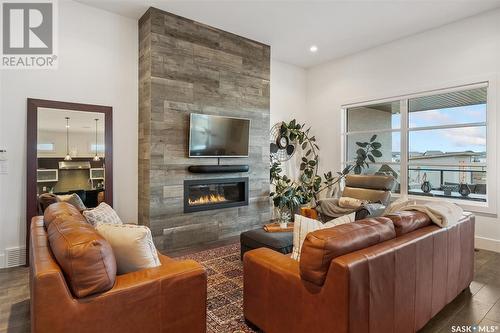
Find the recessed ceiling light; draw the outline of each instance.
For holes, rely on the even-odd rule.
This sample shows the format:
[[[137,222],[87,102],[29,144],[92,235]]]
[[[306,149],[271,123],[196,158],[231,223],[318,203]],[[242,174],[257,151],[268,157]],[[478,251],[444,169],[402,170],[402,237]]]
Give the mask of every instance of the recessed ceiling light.
[[[318,51],[318,47],[316,45],[312,45],[310,48],[310,51],[314,53]]]

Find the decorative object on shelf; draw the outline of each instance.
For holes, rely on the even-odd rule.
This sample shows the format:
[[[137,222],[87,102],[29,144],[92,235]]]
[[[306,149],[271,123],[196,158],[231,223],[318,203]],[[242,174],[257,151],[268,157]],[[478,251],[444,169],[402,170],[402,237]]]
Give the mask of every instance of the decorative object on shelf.
[[[270,135],[270,145],[271,159],[278,162],[283,162],[288,160],[294,155],[296,148],[293,142],[294,140],[287,135],[287,131],[286,124],[283,122],[277,123],[271,128]]]
[[[470,188],[467,184],[465,168],[464,162],[461,161],[459,167],[460,171],[461,169],[460,176],[460,182],[459,186],[458,191],[461,196],[466,197],[471,193],[471,189]]]
[[[278,209],[278,221],[280,228],[285,229],[288,227],[288,223],[289,223],[291,219],[291,215],[290,211],[286,210]]]
[[[281,162],[276,154],[272,152],[272,147],[273,143],[271,141],[270,172],[270,179],[271,183],[274,187],[274,191],[270,193],[274,206],[279,210],[288,209],[292,215],[299,206],[308,204],[315,206],[321,192],[339,183],[345,176],[351,172],[360,174],[365,167],[369,167],[367,160],[374,163],[375,159],[382,156],[381,148],[382,144],[376,141],[378,135],[372,135],[368,142],[355,142],[358,147],[354,160],[354,164],[348,165],[340,172],[335,177],[331,171],[324,173],[323,176],[318,175],[319,157],[319,147],[316,142],[316,138],[310,135],[310,128],[305,129],[305,124],[300,124],[294,119],[288,123],[283,122],[274,126],[271,130],[271,136],[281,140],[284,136],[287,140],[282,140],[282,144],[295,145],[301,148],[304,153],[300,166],[300,175],[298,180],[294,181],[282,174]],[[279,134],[275,133],[279,124]]]
[[[65,117],[66,121],[66,155],[64,158],[65,161],[71,161],[72,159],[70,155],[69,148],[69,117]]]
[[[443,194],[447,196],[451,196],[451,194],[453,190],[456,186],[452,185],[443,185],[441,186],[443,190]]]
[[[466,197],[471,193],[470,187],[465,183],[461,183],[459,186],[459,192],[461,196]]]
[[[95,161],[100,161],[100,159],[98,155],[98,120],[100,119],[96,118],[95,121],[95,155],[93,159]]]
[[[421,186],[421,190],[425,193],[429,193],[432,189],[431,183],[427,180],[427,175],[425,172],[422,178],[423,181]]]

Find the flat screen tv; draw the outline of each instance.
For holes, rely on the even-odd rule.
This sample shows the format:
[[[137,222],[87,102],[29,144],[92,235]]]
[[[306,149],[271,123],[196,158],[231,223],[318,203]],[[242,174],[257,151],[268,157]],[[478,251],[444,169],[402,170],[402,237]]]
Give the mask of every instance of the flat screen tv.
[[[190,119],[189,157],[248,157],[250,119],[236,118],[191,113]]]

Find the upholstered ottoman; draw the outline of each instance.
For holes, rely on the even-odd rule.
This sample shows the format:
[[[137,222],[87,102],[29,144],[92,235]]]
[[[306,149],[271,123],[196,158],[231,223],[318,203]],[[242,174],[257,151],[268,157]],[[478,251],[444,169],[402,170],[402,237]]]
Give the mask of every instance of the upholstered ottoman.
[[[293,232],[266,232],[262,227],[257,229],[251,230],[241,233],[240,237],[241,249],[241,258],[243,258],[244,253],[251,250],[258,248],[265,247],[276,251],[285,254],[291,253],[293,248]]]

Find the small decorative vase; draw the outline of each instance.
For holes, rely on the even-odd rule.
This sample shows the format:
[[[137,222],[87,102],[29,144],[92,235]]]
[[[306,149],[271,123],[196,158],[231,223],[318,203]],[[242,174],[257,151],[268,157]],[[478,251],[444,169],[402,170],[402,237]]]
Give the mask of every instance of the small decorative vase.
[[[430,182],[428,181],[424,181],[422,184],[421,189],[424,193],[428,193],[430,192],[432,188]]]
[[[463,183],[461,183],[459,187],[459,192],[463,197],[467,197],[471,192],[470,188],[467,184]]]
[[[288,227],[288,223],[285,221],[280,221],[279,226],[280,224],[280,228],[284,229]]]

